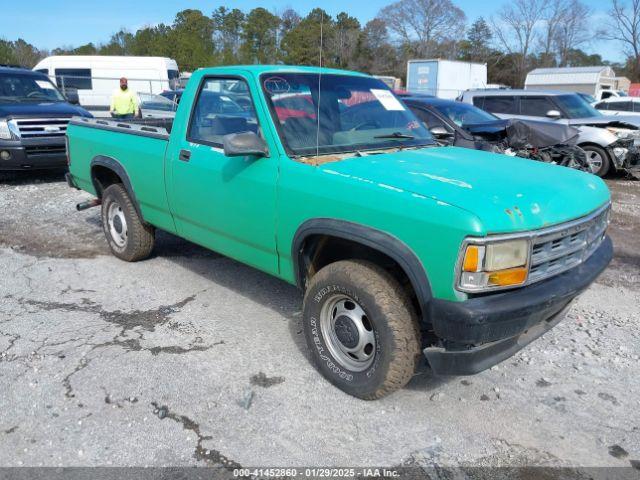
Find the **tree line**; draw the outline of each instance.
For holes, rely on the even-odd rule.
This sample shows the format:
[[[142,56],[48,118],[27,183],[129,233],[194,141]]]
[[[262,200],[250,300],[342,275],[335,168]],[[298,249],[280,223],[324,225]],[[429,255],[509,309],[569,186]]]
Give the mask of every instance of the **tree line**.
[[[488,63],[489,82],[516,87],[522,86],[527,72],[537,67],[611,65],[598,54],[588,54],[583,50],[595,38],[615,40],[628,57],[625,64],[613,66],[618,74],[626,75],[634,81],[640,80],[640,0],[612,0],[607,23],[599,30],[589,25],[593,12],[580,0],[512,0],[504,4],[492,17],[475,19],[470,25],[463,10],[450,0],[399,0],[381,9],[377,17],[362,25],[359,20],[344,11],[333,17],[321,8],[315,8],[303,17],[291,7],[275,13],[261,7],[245,12],[236,8],[219,7],[209,15],[199,10],[187,9],[177,13],[173,23],[145,27],[133,32],[124,29],[117,32],[105,43],[90,43],[77,47],[62,46],[49,51],[38,49],[23,39],[12,41],[0,39],[0,62],[32,67],[42,58],[49,55],[128,55],[172,57],[184,72],[207,66],[236,64],[275,63],[313,65],[350,69],[404,78],[407,60],[414,58],[439,58]]]

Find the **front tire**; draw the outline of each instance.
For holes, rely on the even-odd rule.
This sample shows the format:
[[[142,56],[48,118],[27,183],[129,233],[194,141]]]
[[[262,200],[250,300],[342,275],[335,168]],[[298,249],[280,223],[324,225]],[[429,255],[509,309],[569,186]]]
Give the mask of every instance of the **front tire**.
[[[125,261],[133,262],[148,258],[154,246],[154,228],[142,222],[126,190],[122,184],[113,184],[105,189],[102,196],[102,207],[101,212],[103,228],[110,250],[117,257]]]
[[[606,176],[610,169],[611,162],[610,161],[609,154],[601,147],[594,145],[585,145],[580,147],[585,151],[590,173],[602,177]]]
[[[327,380],[348,394],[366,400],[378,399],[406,385],[413,375],[420,358],[420,335],[416,313],[405,291],[395,279],[384,270],[372,263],[364,261],[338,261],[323,268],[312,278],[305,294],[303,312],[303,324],[306,340],[316,367]]]

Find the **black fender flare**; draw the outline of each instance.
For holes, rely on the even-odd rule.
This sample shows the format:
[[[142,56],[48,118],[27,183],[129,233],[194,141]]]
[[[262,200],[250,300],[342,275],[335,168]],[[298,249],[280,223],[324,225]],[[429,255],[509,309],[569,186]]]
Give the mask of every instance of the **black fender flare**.
[[[406,244],[396,237],[385,232],[360,224],[342,220],[327,218],[314,218],[306,221],[300,225],[293,237],[292,250],[292,257],[297,286],[304,290],[305,275],[302,248],[306,239],[312,235],[327,235],[359,243],[382,253],[394,260],[406,274],[415,292],[424,317],[428,311],[428,305],[432,297],[432,290],[424,267],[418,257]]]
[[[93,172],[95,167],[98,166],[104,167],[114,172],[122,180],[124,187],[136,210],[141,220],[143,217],[129,177],[123,165],[119,161],[112,157],[103,155],[97,155],[91,160],[90,164],[91,180],[98,197],[101,198],[102,194],[101,188]]]

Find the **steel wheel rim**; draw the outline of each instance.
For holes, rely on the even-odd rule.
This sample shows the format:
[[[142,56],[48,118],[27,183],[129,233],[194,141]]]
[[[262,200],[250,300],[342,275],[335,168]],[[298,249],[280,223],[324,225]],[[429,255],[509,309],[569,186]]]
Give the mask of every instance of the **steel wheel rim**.
[[[320,317],[320,327],[325,343],[335,360],[343,367],[350,371],[359,372],[364,371],[372,365],[376,352],[376,340],[373,325],[362,307],[348,295],[338,294],[333,296],[326,301],[321,310]]]
[[[602,156],[598,152],[594,151],[585,151],[587,160],[587,163],[591,173],[596,173],[602,168],[603,162]]]
[[[117,202],[113,202],[108,206],[107,216],[108,226],[110,235],[115,244],[119,247],[125,247],[127,242],[128,230],[126,218],[122,209]]]

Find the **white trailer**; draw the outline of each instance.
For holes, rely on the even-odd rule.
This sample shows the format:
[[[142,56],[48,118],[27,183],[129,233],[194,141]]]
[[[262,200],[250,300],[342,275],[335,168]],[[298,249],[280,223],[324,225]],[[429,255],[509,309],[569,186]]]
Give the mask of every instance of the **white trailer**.
[[[525,83],[525,89],[540,90],[569,91],[592,96],[597,100],[613,97],[626,96],[624,87],[628,84],[621,79],[624,77],[617,77],[613,69],[608,66],[592,66],[588,67],[577,67],[543,68],[535,69],[528,73]]]
[[[455,99],[466,90],[486,88],[487,84],[487,65],[485,64],[457,61],[436,59],[428,60],[409,60],[407,66],[407,91],[412,93],[432,95],[443,99]]]
[[[64,91],[69,90],[77,90],[80,103],[83,107],[95,114],[106,113],[109,109],[112,92],[119,87],[119,78],[127,77],[130,90],[140,93],[157,94],[167,90],[173,90],[178,87],[179,75],[178,66],[174,59],[158,57],[110,56],[65,56],[49,56],[40,62],[32,69],[46,74]]]

